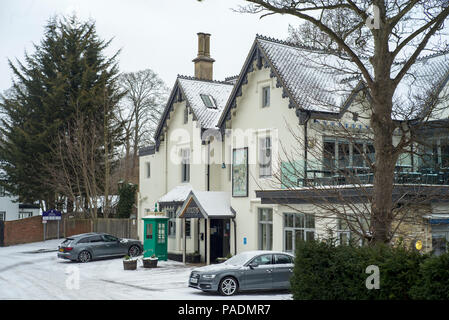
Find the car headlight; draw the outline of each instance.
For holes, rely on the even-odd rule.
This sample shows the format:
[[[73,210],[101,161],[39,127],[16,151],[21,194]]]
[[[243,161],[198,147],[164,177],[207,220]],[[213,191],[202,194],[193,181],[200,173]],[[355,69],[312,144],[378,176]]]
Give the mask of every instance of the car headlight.
[[[211,279],[215,278],[216,275],[212,274],[206,274],[201,276],[205,279]]]

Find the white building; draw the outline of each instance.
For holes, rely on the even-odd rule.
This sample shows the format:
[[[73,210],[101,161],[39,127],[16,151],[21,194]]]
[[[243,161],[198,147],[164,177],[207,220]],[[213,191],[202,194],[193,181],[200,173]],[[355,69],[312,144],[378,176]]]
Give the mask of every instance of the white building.
[[[3,186],[0,186],[0,221],[8,221],[21,219],[30,217],[40,215],[40,206],[33,204],[25,204],[19,203],[17,197],[9,194],[6,192]],[[4,178],[4,174],[0,171],[0,176]]]
[[[338,74],[326,72],[305,59],[304,49],[293,44],[264,37],[257,36],[238,76],[221,81],[212,80],[213,60],[210,56],[210,34],[198,33],[198,56],[194,59],[195,77],[178,76],[156,132],[154,145],[140,150],[140,178],[138,208],[139,219],[155,209],[155,204],[170,217],[168,229],[168,249],[170,259],[181,259],[184,253],[198,252],[206,263],[214,262],[216,258],[247,250],[266,249],[294,251],[296,238],[308,239],[324,236],[331,224],[341,239],[350,235],[350,231],[340,228],[337,218],[328,223],[314,218],[319,209],[300,194],[308,192],[307,183],[340,184],[346,189],[344,197],[362,199],[354,184],[339,180],[312,159],[313,150],[327,150],[319,156],[322,161],[332,161],[332,167],[350,166],[354,170],[368,167],[357,150],[362,149],[369,157],[373,156],[373,146],[368,139],[361,139],[357,146],[336,137],[339,123],[347,130],[360,133],[369,132],[369,115],[356,90],[362,83],[352,85],[352,90],[336,94],[344,83]],[[434,135],[428,139],[435,142],[434,158],[441,171],[424,173],[422,163],[407,154],[397,165],[411,173],[421,170],[419,185],[439,186],[439,191],[448,196],[449,172],[442,169],[449,167],[449,136]],[[430,70],[433,78],[444,88],[449,78],[448,55],[428,57],[417,63],[411,73],[426,80]],[[426,217],[427,221],[436,221],[437,213],[440,223],[438,237],[449,239],[449,208],[443,197],[439,203],[428,203],[431,212]],[[372,173],[366,170],[357,176],[367,186],[371,181]],[[304,172],[306,179],[291,181],[291,170]],[[415,85],[413,81],[405,81],[395,98],[400,99],[404,90]],[[449,119],[449,110],[443,108],[432,120]],[[426,225],[431,243],[436,234],[431,234],[431,222]],[[433,248],[426,238],[426,248]],[[398,193],[410,192],[398,188]],[[293,162],[287,157],[294,153]],[[298,144],[298,139],[307,143]],[[325,158],[331,152],[332,158]]]

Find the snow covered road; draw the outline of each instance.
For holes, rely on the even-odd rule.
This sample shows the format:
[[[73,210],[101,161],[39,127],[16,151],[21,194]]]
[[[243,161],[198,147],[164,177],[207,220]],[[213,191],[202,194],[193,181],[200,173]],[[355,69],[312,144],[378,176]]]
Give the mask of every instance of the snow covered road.
[[[95,261],[83,264],[58,259],[55,251],[62,240],[50,240],[48,241],[0,248],[0,299],[47,299],[84,300],[107,299],[162,299],[200,300],[217,299],[233,299],[268,300],[291,299],[291,294],[284,292],[247,293],[225,298],[217,294],[205,293],[187,286],[188,276],[194,267],[173,261],[159,261],[158,268],[154,269],[144,269],[139,261],[137,271],[123,271],[122,259],[114,259]]]

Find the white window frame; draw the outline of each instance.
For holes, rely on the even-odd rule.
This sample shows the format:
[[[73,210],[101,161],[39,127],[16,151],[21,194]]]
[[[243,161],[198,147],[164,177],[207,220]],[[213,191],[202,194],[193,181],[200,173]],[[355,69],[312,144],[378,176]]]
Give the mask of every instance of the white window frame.
[[[315,216],[312,214],[308,214],[292,212],[284,212],[283,215],[284,226],[283,231],[284,242],[283,247],[283,252],[289,252],[294,253],[296,250],[296,231],[303,231],[303,240],[307,241],[307,233],[313,233],[313,238],[316,239],[316,228],[315,223],[316,225]],[[287,240],[287,232],[292,232],[292,242],[291,244],[292,250],[286,250]],[[294,215],[303,216],[304,226],[302,227],[294,225],[296,220]],[[286,226],[285,221],[287,215],[293,215],[293,226]],[[307,217],[313,217],[314,226],[313,228],[307,227]]]
[[[187,124],[188,122],[188,107],[186,106],[184,110],[184,115],[183,124]]]
[[[262,87],[262,108],[266,108],[270,106],[270,101],[271,89],[269,85],[267,86]]]
[[[346,234],[348,243],[344,243],[346,245],[350,243],[351,239],[351,232],[349,229],[349,227],[342,227],[342,222],[344,222],[344,220],[340,218],[337,218],[337,233],[336,231],[337,236],[337,240],[339,245],[342,245],[343,243],[341,243],[341,236]]]
[[[28,218],[33,216],[33,213],[31,212],[19,212],[18,217],[19,220],[22,219]]]
[[[272,250],[273,246],[273,209],[271,208],[263,207],[259,207],[257,213],[258,211],[258,231],[259,237],[258,246],[259,250]],[[264,210],[271,212],[271,220],[261,220],[261,215]],[[270,230],[270,231],[266,236],[266,243],[262,243],[264,242],[263,231],[263,226],[266,226],[265,231]]]
[[[215,100],[211,95],[207,94],[200,94],[200,96],[205,106],[210,109],[217,109],[217,106]]]
[[[177,218],[176,215],[176,207],[172,206],[167,206],[162,210],[166,212],[169,219],[167,225],[167,231],[168,237],[176,237]]]
[[[146,162],[146,178],[149,179],[151,178],[151,162]]]
[[[181,161],[181,182],[189,182],[190,180],[190,149],[188,148],[183,148],[185,149],[181,149],[181,156],[182,160]]]
[[[267,135],[268,136],[260,137],[259,140],[259,178],[264,178],[271,177],[272,175],[272,141],[271,136]],[[269,155],[266,155],[268,151]]]
[[[0,211],[0,221],[6,221],[6,211]]]

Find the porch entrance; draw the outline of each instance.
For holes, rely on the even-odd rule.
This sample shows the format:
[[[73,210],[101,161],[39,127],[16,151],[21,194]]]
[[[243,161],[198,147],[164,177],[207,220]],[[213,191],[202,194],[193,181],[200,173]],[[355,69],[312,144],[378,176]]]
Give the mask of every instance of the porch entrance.
[[[210,244],[211,248],[210,255],[210,259],[211,263],[215,263],[218,258],[222,257],[226,257],[230,252],[230,219],[211,219],[210,224]]]
[[[197,219],[202,222],[204,229],[200,230],[198,223],[198,249],[200,248],[200,242],[203,241],[204,262],[208,264],[217,262],[217,258],[226,257],[231,251],[231,220],[233,223],[235,234],[235,212],[230,205],[230,194],[225,192],[197,191],[192,190],[187,197],[178,213],[178,218],[183,219],[183,243],[182,247],[183,253],[183,262],[186,262],[186,243],[185,228],[186,224],[185,219]]]

